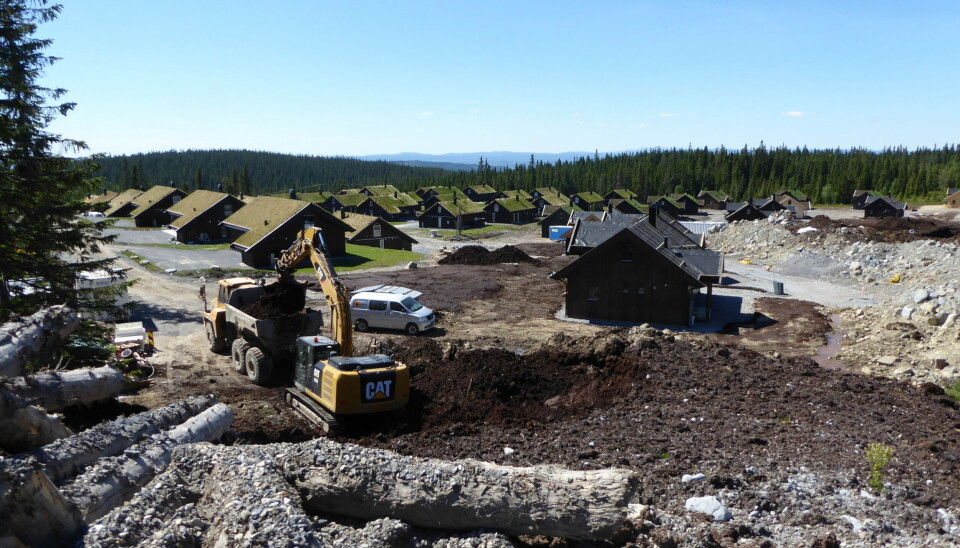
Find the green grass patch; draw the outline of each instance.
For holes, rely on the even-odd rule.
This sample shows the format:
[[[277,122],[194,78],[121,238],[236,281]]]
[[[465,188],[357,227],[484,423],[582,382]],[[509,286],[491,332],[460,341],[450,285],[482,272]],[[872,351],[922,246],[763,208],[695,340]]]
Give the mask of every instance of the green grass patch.
[[[146,259],[132,251],[127,249],[121,250],[121,254],[130,259],[134,261],[139,265],[144,268],[148,271],[158,273],[165,273],[165,269],[158,266],[151,262],[149,262],[146,264],[141,264],[141,261]]]
[[[509,224],[489,224],[481,228],[463,229],[462,234],[471,238],[490,238],[507,233],[520,233],[527,232],[539,235],[540,227],[534,222],[519,225]],[[417,228],[406,231],[413,236],[419,238],[430,238],[433,231],[438,231],[442,240],[449,240],[458,233],[453,229],[445,229]]]
[[[423,254],[399,250],[381,249],[368,246],[349,244],[346,244],[347,256],[334,258],[332,262],[338,273],[381,267],[387,267],[423,259]],[[314,272],[313,268],[304,268],[296,271],[297,274],[310,274]]]
[[[956,401],[960,403],[960,379],[951,386],[945,387],[945,393]]]

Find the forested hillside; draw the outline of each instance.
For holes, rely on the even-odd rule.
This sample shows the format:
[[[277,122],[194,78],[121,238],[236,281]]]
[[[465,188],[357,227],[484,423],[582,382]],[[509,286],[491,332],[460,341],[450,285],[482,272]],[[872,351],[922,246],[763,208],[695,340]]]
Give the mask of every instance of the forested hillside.
[[[485,183],[502,190],[555,186],[567,194],[587,190],[602,193],[621,187],[633,189],[641,196],[719,189],[738,199],[768,195],[781,188],[802,190],[819,204],[846,203],[855,189],[870,189],[911,201],[922,199],[936,201],[947,187],[960,187],[960,149],[955,145],[910,151],[900,147],[877,152],[859,149],[846,150],[768,149],[761,143],[760,147],[736,150],[718,149],[657,149],[545,163],[531,156],[529,163],[510,169],[494,169],[482,160],[474,171],[449,171],[343,158],[328,158],[245,151],[195,151],[156,153],[103,158],[101,173],[115,189],[173,182],[184,189],[213,188],[222,183],[225,190],[250,194],[280,192],[293,187],[299,191],[336,190],[374,184],[392,184],[404,190],[437,185],[467,186]]]
[[[189,150],[137,154],[126,156],[107,156],[99,159],[100,169],[98,174],[107,180],[107,187],[115,190],[170,183],[190,191],[200,188],[215,189],[221,183],[225,191],[233,193],[260,194],[272,193],[292,188],[316,190],[357,187],[374,184],[390,184],[407,183],[414,186],[422,179],[438,176],[443,170],[436,168],[414,167],[380,161],[365,161],[343,157],[324,157],[241,150]]]

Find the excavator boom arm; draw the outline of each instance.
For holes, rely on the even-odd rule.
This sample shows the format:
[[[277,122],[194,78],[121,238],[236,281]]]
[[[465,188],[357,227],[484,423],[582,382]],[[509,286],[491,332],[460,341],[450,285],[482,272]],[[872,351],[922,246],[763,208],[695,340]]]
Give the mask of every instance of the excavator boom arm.
[[[325,296],[330,309],[331,338],[340,344],[340,355],[353,356],[352,331],[352,323],[349,305],[349,296],[346,288],[340,280],[329,260],[329,255],[319,229],[314,226],[301,231],[294,242],[276,261],[276,269],[281,280],[291,278],[297,264],[309,257],[319,281],[321,290]]]

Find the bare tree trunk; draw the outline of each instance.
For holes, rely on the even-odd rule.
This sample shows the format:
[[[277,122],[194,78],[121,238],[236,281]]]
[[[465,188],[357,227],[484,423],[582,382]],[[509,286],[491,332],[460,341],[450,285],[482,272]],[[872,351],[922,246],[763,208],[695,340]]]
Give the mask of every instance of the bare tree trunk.
[[[79,512],[63,498],[56,488],[37,466],[27,462],[8,463],[0,469],[0,516],[4,516],[0,523],[0,541],[5,546],[57,547],[68,545],[79,533],[83,525]]]
[[[110,366],[103,366],[96,368],[88,368],[59,372],[44,372],[29,376],[7,379],[4,388],[22,398],[29,400],[34,404],[51,411],[60,410],[70,405],[87,404],[110,397],[122,391],[130,385],[120,371]]]
[[[72,432],[66,427],[58,417],[48,414],[43,410],[8,392],[0,390],[0,449],[10,453],[16,453],[28,450],[51,443],[58,439],[70,436]]]
[[[0,376],[14,376],[22,374],[27,364],[32,360],[41,359],[79,326],[79,319],[75,311],[64,305],[58,305],[41,310],[31,316],[7,323],[0,326]]]
[[[636,492],[638,483],[634,473],[627,470],[572,471],[548,466],[517,468],[470,460],[453,462],[400,456],[387,451],[358,448],[323,440],[302,444],[312,449],[300,454],[307,460],[288,459],[287,469],[294,484],[304,497],[303,504],[307,509],[365,519],[389,516],[413,525],[445,529],[489,528],[509,534],[539,535],[585,540],[606,538],[625,523],[628,503]]]
[[[99,518],[128,499],[141,487],[148,482],[169,463],[172,449],[178,445],[218,439],[229,430],[233,417],[232,409],[223,404],[217,404],[162,435],[155,436],[127,449],[123,456],[102,458],[71,483],[60,488],[64,497],[78,508],[86,521],[90,522]]]
[[[43,466],[43,471],[52,482],[59,484],[104,457],[117,455],[144,438],[168,429],[185,421],[217,403],[216,397],[210,396],[194,396],[159,409],[148,411],[101,424],[70,437],[58,440],[38,449],[16,455],[15,460],[34,459]]]

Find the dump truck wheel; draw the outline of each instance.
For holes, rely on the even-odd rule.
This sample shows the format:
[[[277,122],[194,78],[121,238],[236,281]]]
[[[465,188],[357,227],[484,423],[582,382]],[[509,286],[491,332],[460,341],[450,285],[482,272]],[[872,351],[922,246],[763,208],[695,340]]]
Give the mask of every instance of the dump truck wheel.
[[[246,366],[245,357],[247,352],[250,348],[250,346],[243,338],[238,338],[233,341],[231,349],[231,355],[233,367],[236,372],[243,374],[246,372]]]
[[[209,350],[212,352],[219,353],[225,348],[225,343],[224,339],[217,337],[214,330],[212,323],[208,322],[205,322],[206,335],[207,337]]]
[[[406,326],[405,331],[410,335],[415,336],[419,333],[419,329],[417,325],[413,323],[408,323]]]
[[[247,352],[245,362],[248,376],[255,384],[262,385],[266,384],[269,380],[272,372],[272,361],[264,353],[260,348],[252,347]]]
[[[363,319],[358,319],[355,323],[355,329],[360,332],[364,332],[368,330],[369,326],[367,321]]]

